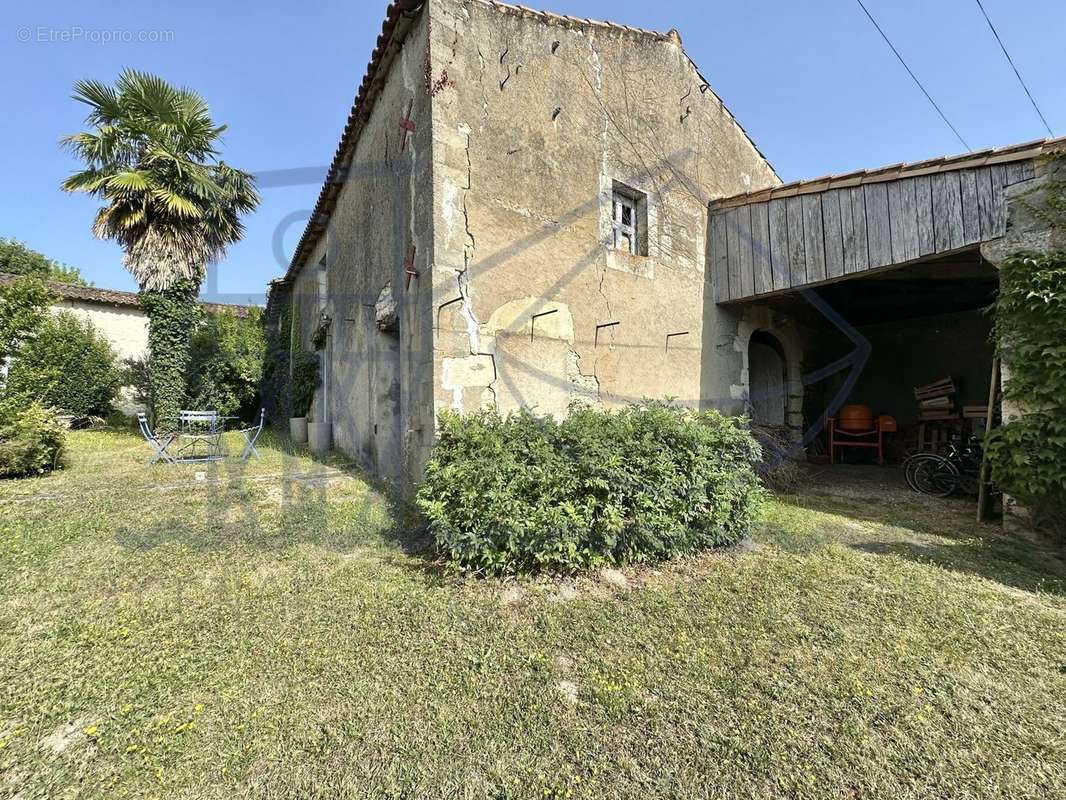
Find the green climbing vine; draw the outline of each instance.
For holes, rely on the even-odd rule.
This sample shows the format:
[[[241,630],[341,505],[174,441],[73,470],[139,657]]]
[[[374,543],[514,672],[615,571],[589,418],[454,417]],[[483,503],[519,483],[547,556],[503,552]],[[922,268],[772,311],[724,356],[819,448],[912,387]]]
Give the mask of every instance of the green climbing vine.
[[[176,281],[164,290],[145,290],[140,293],[140,301],[149,319],[149,348],[150,358],[148,366],[149,402],[154,421],[176,417],[186,399],[186,379],[190,358],[191,333],[203,312],[196,301],[197,287],[191,280]]]
[[[993,479],[1000,487],[1030,509],[1036,524],[1062,533],[1066,527],[1066,252],[1058,250],[1050,252],[1020,252],[1010,255],[1000,266],[1000,292],[994,308],[994,336],[998,354],[1005,365],[1004,398],[1015,404],[1022,414],[1005,419],[1004,424],[989,435],[988,450]],[[1066,230],[1066,182],[1049,180],[1040,206],[1027,202],[1025,207],[1058,234]]]

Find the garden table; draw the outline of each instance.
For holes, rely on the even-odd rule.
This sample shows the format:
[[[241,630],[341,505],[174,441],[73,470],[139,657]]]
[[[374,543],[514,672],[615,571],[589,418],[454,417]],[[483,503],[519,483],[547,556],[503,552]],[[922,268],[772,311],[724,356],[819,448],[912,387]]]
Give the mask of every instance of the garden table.
[[[175,458],[183,462],[205,462],[221,460],[224,456],[223,445],[224,422],[228,417],[220,416],[216,410],[181,410],[177,418],[178,425],[174,432],[178,448]]]
[[[225,456],[223,438],[226,422],[241,419],[235,416],[223,416],[214,411],[183,410],[175,417],[160,418],[161,426],[153,432],[144,413],[139,413],[138,418],[142,434],[154,450],[150,463],[164,460],[170,463],[187,463],[221,461]],[[232,432],[241,434],[245,443],[240,458],[246,461],[253,456],[259,456],[255,446],[265,423],[265,410],[261,409],[256,422],[250,426],[238,428]]]

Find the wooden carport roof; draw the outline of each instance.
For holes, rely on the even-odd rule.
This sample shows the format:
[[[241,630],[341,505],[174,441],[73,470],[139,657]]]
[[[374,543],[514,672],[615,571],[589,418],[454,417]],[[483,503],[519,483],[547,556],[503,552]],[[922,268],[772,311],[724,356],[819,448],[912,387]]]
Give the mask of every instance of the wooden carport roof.
[[[1049,151],[1066,149],[1066,136],[1002,148],[803,181],[711,202],[709,266],[717,303],[734,302],[811,286],[872,270],[914,262],[927,257],[964,249],[1003,235],[1006,227],[1005,188],[1034,176],[1034,160]]]

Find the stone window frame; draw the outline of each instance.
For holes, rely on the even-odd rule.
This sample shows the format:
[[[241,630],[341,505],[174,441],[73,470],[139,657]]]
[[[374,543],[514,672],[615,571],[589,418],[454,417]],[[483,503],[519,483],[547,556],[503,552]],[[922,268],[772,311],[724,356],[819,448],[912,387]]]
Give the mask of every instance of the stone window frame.
[[[649,256],[648,245],[649,236],[648,205],[647,194],[639,190],[615,180],[612,184],[610,221],[611,227],[611,243],[614,250],[638,257],[645,257]]]

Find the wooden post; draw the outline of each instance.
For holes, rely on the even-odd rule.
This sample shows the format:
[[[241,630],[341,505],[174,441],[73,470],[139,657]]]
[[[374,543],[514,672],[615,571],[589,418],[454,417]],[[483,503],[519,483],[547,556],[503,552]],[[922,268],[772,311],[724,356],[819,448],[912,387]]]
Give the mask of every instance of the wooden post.
[[[992,364],[986,419],[985,436],[983,442],[983,456],[980,470],[977,512],[977,521],[982,522],[988,518],[991,504],[991,493],[990,466],[987,450],[987,440],[992,428],[995,402],[997,397],[1000,372],[1000,364],[999,357],[995,355]]]

